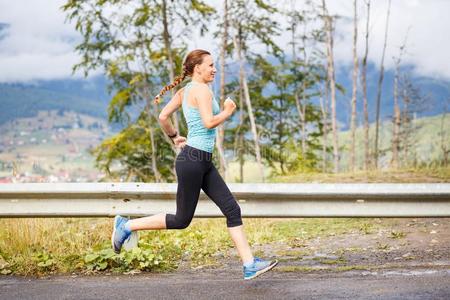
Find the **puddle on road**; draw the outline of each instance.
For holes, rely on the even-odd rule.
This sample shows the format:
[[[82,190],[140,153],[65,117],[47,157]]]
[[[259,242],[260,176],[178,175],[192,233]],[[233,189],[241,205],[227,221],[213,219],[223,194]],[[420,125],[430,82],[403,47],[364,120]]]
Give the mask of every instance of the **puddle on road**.
[[[446,270],[400,270],[390,271],[372,272],[368,272],[364,275],[369,275],[382,276],[419,276],[436,275],[440,274],[441,275],[450,275],[450,269]]]
[[[407,270],[403,271],[387,271],[382,274],[387,276],[392,275],[414,276],[428,275],[435,274],[439,272],[438,270],[422,270],[420,271],[416,270],[412,270],[410,271]]]
[[[351,271],[346,273],[353,273],[354,275],[371,276],[383,276],[387,277],[392,276],[420,276],[439,275],[450,276],[450,269],[438,270],[425,269],[425,270],[389,270],[383,271],[385,270],[373,271]]]

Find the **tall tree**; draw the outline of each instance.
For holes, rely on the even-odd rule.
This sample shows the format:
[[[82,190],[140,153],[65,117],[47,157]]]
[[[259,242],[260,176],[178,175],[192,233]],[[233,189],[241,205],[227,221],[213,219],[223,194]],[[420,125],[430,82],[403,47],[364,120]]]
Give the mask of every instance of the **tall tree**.
[[[228,0],[223,0],[223,23],[221,27],[223,28],[222,37],[222,41],[220,51],[220,106],[223,110],[223,105],[225,98],[225,81],[226,83],[225,74],[225,65],[228,46],[228,28],[229,24],[228,19]],[[216,148],[218,149],[219,157],[219,170],[222,176],[226,178],[227,165],[225,160],[224,147],[223,145],[224,141],[224,127],[222,123],[218,128],[218,133],[216,137]]]
[[[417,113],[423,112],[426,108],[431,106],[431,98],[422,94],[419,88],[413,84],[412,80],[410,79],[411,75],[406,73],[398,77],[398,93],[397,97],[402,100],[402,106],[400,109],[400,123],[398,126],[398,146],[399,166],[407,167],[416,163],[417,159],[416,146],[419,141],[417,133],[421,126],[415,121]]]
[[[340,162],[339,154],[338,133],[336,113],[336,85],[334,65],[334,57],[333,52],[334,44],[333,37],[334,33],[333,24],[333,17],[329,13],[326,5],[326,1],[322,0],[323,11],[323,15],[327,40],[327,58],[328,80],[330,88],[331,96],[331,116],[332,122],[333,144],[334,171],[334,173],[339,173],[339,160]]]
[[[367,87],[367,63],[369,47],[369,35],[370,13],[370,0],[365,1],[367,9],[366,18],[365,41],[365,47],[364,56],[362,62],[362,75],[363,97],[363,102],[364,124],[364,170],[368,171],[370,163],[369,142],[369,123],[368,110]]]
[[[298,23],[304,21],[304,15],[297,11],[295,5],[295,1],[291,1],[290,6],[286,15],[290,16],[289,20],[290,20],[289,28],[286,28],[291,31],[292,58],[293,66],[293,72],[295,77],[297,77],[298,70],[297,66],[301,65],[300,64],[297,55],[297,42],[296,44],[297,36],[297,29]],[[306,137],[305,122],[305,117],[304,110],[301,103],[299,93],[299,86],[297,81],[295,81],[294,96],[296,106],[299,117],[301,121],[301,125],[299,129],[300,136],[302,140],[302,152],[305,152],[305,141]]]
[[[247,64],[248,58],[255,54],[250,49],[248,45],[250,42],[255,41],[266,45],[270,53],[277,55],[281,54],[281,49],[276,45],[273,39],[274,35],[278,34],[279,26],[275,19],[276,14],[278,13],[274,6],[267,2],[260,0],[247,1],[241,0],[236,0],[231,3],[230,11],[230,20],[233,25],[234,33],[232,38],[235,52],[239,66],[239,78],[247,113],[250,123],[254,144],[254,151],[256,159],[260,172],[262,181],[265,182],[264,167],[261,155],[259,136],[253,108],[249,90],[247,76],[245,68]]]
[[[302,121],[297,116],[295,109],[295,98],[292,92],[297,86],[298,81],[302,86],[302,80],[312,80],[305,76],[299,76],[292,71],[293,61],[286,55],[275,62],[270,62],[261,55],[251,62],[253,72],[249,82],[252,101],[257,108],[254,115],[264,126],[260,127],[261,133],[268,142],[261,145],[265,155],[265,159],[271,168],[272,175],[279,174],[285,175],[292,172],[317,170],[318,160],[317,153],[321,146],[319,140],[323,133],[319,108],[310,102],[305,102],[305,121],[311,131],[308,136],[306,152],[301,151],[301,147],[297,144],[298,134],[297,129]],[[305,98],[316,97],[316,94],[308,94]],[[270,91],[262,92],[267,86],[271,86]],[[308,82],[308,86],[313,83]]]
[[[206,24],[215,10],[199,0],[191,1],[141,0],[130,1],[124,0],[105,0],[101,1],[91,0],[70,0],[62,8],[67,14],[68,20],[75,22],[75,28],[83,35],[83,40],[76,48],[81,58],[81,62],[74,66],[74,70],[83,70],[86,75],[95,70],[103,70],[111,83],[110,90],[114,93],[109,106],[109,120],[113,123],[120,123],[125,127],[119,134],[105,140],[95,151],[98,166],[107,172],[111,171],[113,166],[120,166],[120,170],[114,173],[127,179],[151,181],[175,180],[174,168],[167,167],[172,162],[175,149],[170,140],[160,129],[158,123],[158,106],[149,104],[150,99],[159,92],[160,86],[172,80],[176,68],[181,69],[181,61],[186,49],[190,28],[197,26],[202,32],[207,29]],[[181,20],[186,26],[175,27],[175,19]],[[150,169],[147,167],[150,159]],[[138,115],[137,110],[142,110]]]
[[[328,86],[328,81],[325,81],[323,88],[320,89],[320,96],[319,98],[322,115],[323,130],[322,153],[322,172],[327,172],[328,170],[328,128],[329,122],[328,111],[329,105],[328,101],[329,97]]]
[[[252,135],[253,135],[256,160],[258,165],[263,182],[265,181],[264,168],[261,156],[260,143],[253,111],[252,104],[250,97],[249,90],[247,82],[247,76],[245,72],[245,60],[242,53],[242,39],[235,36],[233,38],[237,54],[237,58],[239,62],[239,77],[243,91],[244,98],[247,109],[247,113],[249,117],[251,128]]]
[[[175,64],[173,56],[172,41],[172,36],[170,32],[169,26],[169,22],[174,20],[169,20],[171,11],[168,5],[167,0],[161,0],[162,21],[163,25],[163,34],[164,46],[169,65],[168,64],[170,82],[173,82],[175,78]],[[178,112],[176,111],[173,115],[172,119],[177,132],[180,132],[178,117]],[[173,98],[174,93],[173,89],[170,91]]]
[[[302,9],[297,9],[295,0],[291,0],[289,6],[286,10],[285,15],[288,16],[289,23],[286,30],[291,31],[291,38],[290,43],[292,47],[292,61],[289,65],[295,79],[293,94],[294,94],[295,104],[300,122],[299,131],[299,135],[301,138],[301,150],[305,155],[308,151],[307,146],[308,135],[306,110],[310,96],[311,88],[317,88],[316,83],[321,79],[322,65],[320,61],[323,59],[323,55],[318,49],[317,44],[322,43],[324,31],[316,28],[310,28],[311,24],[316,20],[319,14],[315,5],[312,1],[307,1],[302,4]],[[297,54],[297,49],[300,53],[301,57]]]
[[[376,122],[375,133],[374,154],[374,158],[373,160],[375,169],[379,168],[378,167],[378,143],[380,116],[380,107],[381,101],[382,85],[384,77],[384,60],[387,43],[389,23],[390,12],[391,4],[391,0],[389,0],[386,21],[385,29],[384,42],[381,60],[380,65],[380,73],[378,82],[378,86],[376,104]]]
[[[399,168],[400,137],[401,115],[398,93],[399,86],[400,68],[401,61],[405,50],[406,44],[406,37],[404,43],[400,47],[398,56],[393,58],[395,65],[394,88],[394,110],[393,123],[392,146],[392,158],[390,163],[392,168],[397,169]],[[407,100],[407,97],[404,99]]]
[[[245,137],[245,133],[249,130],[248,122],[249,123],[248,119],[243,109],[244,105],[244,100],[242,82],[241,78],[239,77],[237,85],[239,87],[238,89],[239,105],[240,109],[239,118],[239,122],[233,136],[235,141],[234,146],[234,154],[236,152],[239,165],[239,182],[244,183],[244,168],[245,160],[244,158],[245,152],[244,150],[251,146],[247,144]]]
[[[353,79],[352,100],[351,105],[352,109],[351,116],[351,151],[350,168],[353,173],[355,170],[355,155],[356,149],[355,151],[356,129],[356,113],[357,91],[358,64],[357,45],[358,26],[357,5],[357,0],[354,0],[353,7],[354,5],[354,20],[353,43],[353,64],[354,62],[353,71]]]

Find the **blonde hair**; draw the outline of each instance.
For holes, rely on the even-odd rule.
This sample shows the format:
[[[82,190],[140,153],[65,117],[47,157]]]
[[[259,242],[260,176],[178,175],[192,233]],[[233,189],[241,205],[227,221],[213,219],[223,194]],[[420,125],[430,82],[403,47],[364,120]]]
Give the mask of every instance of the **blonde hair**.
[[[159,103],[162,96],[168,91],[172,89],[184,81],[185,78],[193,75],[195,65],[203,63],[203,57],[206,55],[211,55],[207,50],[197,49],[190,52],[186,57],[183,63],[183,67],[182,74],[176,77],[172,83],[163,87],[160,91],[158,95],[154,99],[154,103]]]

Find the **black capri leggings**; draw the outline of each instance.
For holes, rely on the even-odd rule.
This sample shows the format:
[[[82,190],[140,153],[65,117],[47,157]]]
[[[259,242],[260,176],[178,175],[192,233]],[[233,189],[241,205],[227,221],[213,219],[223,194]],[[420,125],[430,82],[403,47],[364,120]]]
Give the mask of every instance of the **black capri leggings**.
[[[199,199],[200,189],[204,191],[207,196],[213,200],[225,216],[227,223],[227,227],[233,227],[242,225],[241,212],[240,207],[212,162],[212,153],[189,146],[186,144],[176,158],[176,172],[178,181],[177,196],[176,202],[177,206],[175,215],[171,214],[166,214],[166,229],[183,229],[189,226],[194,214]]]

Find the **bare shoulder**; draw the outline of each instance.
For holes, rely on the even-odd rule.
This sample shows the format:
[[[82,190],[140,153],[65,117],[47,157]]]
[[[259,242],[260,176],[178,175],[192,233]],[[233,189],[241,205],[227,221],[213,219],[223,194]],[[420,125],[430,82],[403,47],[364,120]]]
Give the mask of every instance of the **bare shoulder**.
[[[177,101],[181,104],[183,98],[184,92],[184,87],[180,89],[175,93],[174,98],[178,100]]]
[[[177,96],[181,96],[185,93],[184,92],[185,87],[183,87],[179,89],[175,94]]]
[[[199,99],[207,99],[211,98],[211,93],[208,85],[206,84],[196,84],[192,86],[191,90],[196,98]]]

